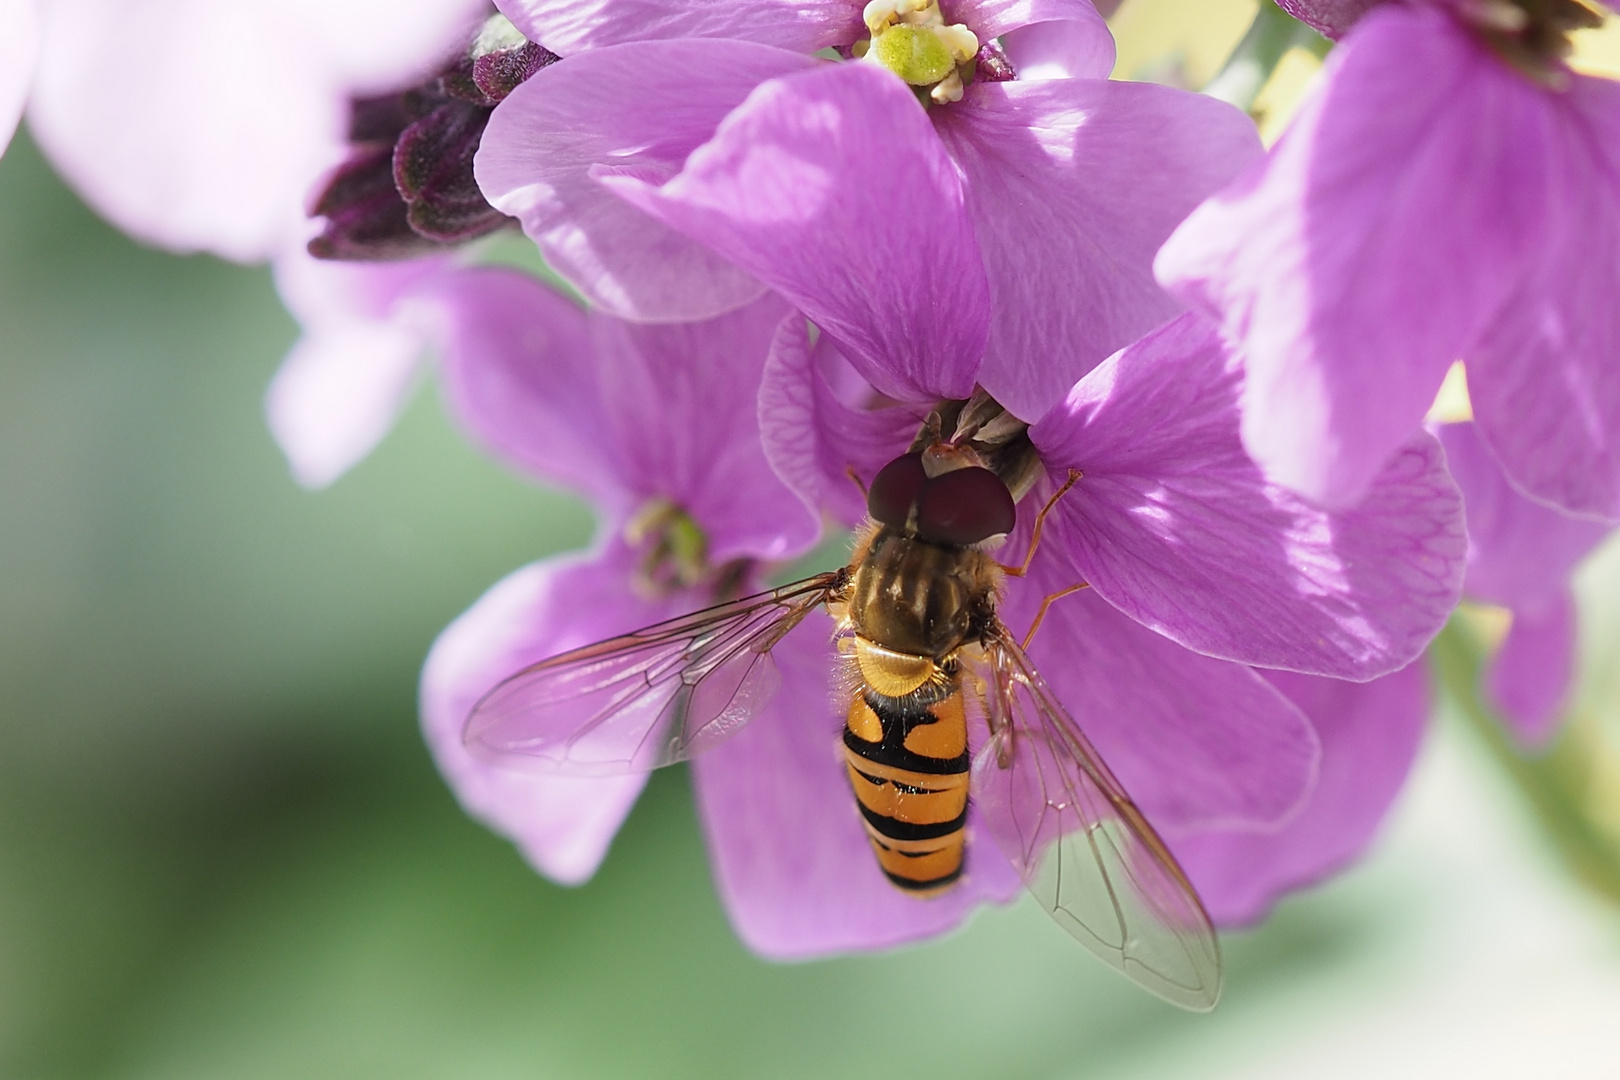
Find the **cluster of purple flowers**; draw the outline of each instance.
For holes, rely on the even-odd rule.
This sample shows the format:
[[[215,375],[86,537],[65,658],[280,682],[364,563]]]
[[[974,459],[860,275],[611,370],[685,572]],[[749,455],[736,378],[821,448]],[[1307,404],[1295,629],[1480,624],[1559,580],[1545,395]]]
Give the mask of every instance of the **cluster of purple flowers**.
[[[448,407],[471,438],[520,471],[589,499],[603,524],[591,551],[528,565],[497,584],[438,639],[422,677],[428,743],[461,801],[555,881],[583,882],[598,866],[646,776],[578,777],[511,770],[469,754],[461,732],[472,705],[498,680],[537,660],[765,586],[772,571],[866,514],[860,487],[907,447],[932,409],[983,392],[1027,426],[1045,473],[1018,508],[1017,549],[1037,508],[1073,472],[1028,576],[1007,581],[1001,618],[1022,631],[1050,593],[1090,586],[1053,606],[1029,650],[1055,692],[1174,851],[1218,924],[1253,922],[1283,894],[1340,869],[1366,846],[1408,774],[1430,705],[1419,657],[1463,595],[1512,610],[1511,629],[1485,677],[1491,698],[1527,748],[1552,737],[1573,674],[1576,628],[1568,577],[1620,513],[1620,86],[1567,68],[1567,35],[1597,17],[1577,0],[1281,0],[1281,7],[1339,42],[1301,112],[1268,152],[1240,109],[1181,88],[1111,80],[1114,41],[1091,0],[497,0],[289,3],[29,4],[0,4],[19,29],[16,66],[0,50],[0,106],[25,98],[34,137],[90,202],[134,235],[172,248],[275,261],[278,287],[305,330],[268,394],[269,422],[301,482],[329,484],[390,428],[431,345]],[[1019,875],[991,845],[975,845],[961,886],[924,899],[891,888],[872,859],[838,756],[830,619],[819,613],[775,649],[783,687],[750,726],[694,762],[695,789],[723,899],[742,938],[769,957],[801,957],[891,945],[948,930],[980,902],[1014,896]],[[517,225],[583,303],[521,271],[481,264],[477,238]],[[1437,388],[1456,360],[1465,362],[1474,421],[1424,427]]]

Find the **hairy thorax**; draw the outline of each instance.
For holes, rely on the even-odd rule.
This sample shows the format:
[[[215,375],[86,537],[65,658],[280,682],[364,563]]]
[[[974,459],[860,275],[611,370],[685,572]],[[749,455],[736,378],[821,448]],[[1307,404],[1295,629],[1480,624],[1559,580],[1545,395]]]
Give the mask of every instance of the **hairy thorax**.
[[[849,622],[858,635],[888,650],[931,662],[943,661],[964,644],[977,638],[993,616],[1000,573],[992,557],[975,548],[935,544],[905,535],[885,525],[869,530],[857,550],[848,611]]]

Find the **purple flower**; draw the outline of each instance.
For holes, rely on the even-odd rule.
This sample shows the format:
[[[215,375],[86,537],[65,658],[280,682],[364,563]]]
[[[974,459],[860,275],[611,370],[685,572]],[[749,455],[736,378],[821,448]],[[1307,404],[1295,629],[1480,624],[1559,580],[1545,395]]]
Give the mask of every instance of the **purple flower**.
[[[1203,654],[1366,677],[1404,666],[1441,624],[1458,594],[1463,545],[1459,503],[1434,441],[1422,436],[1368,502],[1347,516],[1322,513],[1264,482],[1240,448],[1237,432],[1238,380],[1211,329],[1187,315],[1092,371],[1031,433],[1049,466],[1081,468],[1085,476],[1056,505],[1029,577],[1008,581],[1000,614],[1015,629],[1029,626],[1043,597],[1083,580],[1093,587],[1052,606],[1029,652],[1136,801],[1177,852],[1218,923],[1250,923],[1281,895],[1339,869],[1369,842],[1411,765],[1428,702],[1420,669],[1412,666],[1362,684],[1281,672],[1267,674]],[[859,493],[844,471],[866,478],[905,447],[930,400],[875,409],[850,405],[872,395],[825,333],[812,348],[800,322],[790,320],[782,329],[767,372],[761,403],[768,452],[788,483],[847,518],[859,513]],[[1294,710],[1278,710],[1277,690],[1297,705],[1322,738],[1319,776],[1301,750]],[[1022,505],[1023,524],[1006,549],[1021,551],[1041,488]]]
[[[1522,746],[1543,747],[1553,735],[1564,710],[1574,671],[1577,624],[1570,577],[1579,561],[1611,532],[1607,524],[1573,518],[1528,500],[1513,489],[1473,423],[1442,425],[1438,434],[1465,501],[1469,538],[1465,596],[1508,608],[1512,616],[1510,630],[1484,673],[1484,691]]]
[[[1027,626],[1043,596],[1084,580],[1091,588],[1053,606],[1030,652],[1122,781],[1188,864],[1215,915],[1225,921],[1251,921],[1279,894],[1334,870],[1366,844],[1409,767],[1426,701],[1419,674],[1401,672],[1445,621],[1460,590],[1464,548],[1460,503],[1436,442],[1424,433],[1411,437],[1355,510],[1324,512],[1267,481],[1244,452],[1238,433],[1243,374],[1211,325],[1190,314],[1171,322],[1089,372],[1029,432],[1053,480],[1076,468],[1083,477],[1056,505],[1029,579],[1008,581],[1002,613],[1012,626]],[[813,341],[797,317],[784,323],[768,366],[760,405],[767,451],[780,474],[811,503],[853,521],[863,510],[849,471],[866,481],[907,445],[922,417],[943,399],[964,397],[977,384],[989,302],[948,256],[958,238],[937,227],[954,195],[949,169],[918,154],[839,153],[829,125],[804,127],[752,154],[699,158],[647,203],[793,298],[823,332]],[[1325,731],[1321,788],[1297,809],[1280,795],[1298,788],[1300,759],[1285,752],[1287,720],[1256,702],[1258,676],[1242,663],[1365,679],[1396,671],[1363,688],[1293,675],[1277,678]],[[813,213],[770,215],[769,192],[803,191],[810,175],[832,176]],[[858,192],[875,188],[878,169],[911,194],[902,212],[863,211]],[[864,254],[874,270],[834,271],[848,251]],[[1025,532],[1042,487],[1020,507]],[[858,118],[845,112],[835,127],[844,140]]]
[[[1011,626],[1028,626],[1042,597],[1084,581],[1090,590],[1054,605],[1031,654],[1149,818],[1170,837],[1276,831],[1309,787],[1312,755],[1300,753],[1299,722],[1247,663],[1366,680],[1407,666],[1443,623],[1460,590],[1465,545],[1460,502],[1436,441],[1421,431],[1409,439],[1359,507],[1325,512],[1267,481],[1242,449],[1238,424],[1243,375],[1211,324],[1187,314],[1092,369],[1028,431],[1051,475],[1019,508],[1026,537],[1030,512],[1071,468],[1083,478],[1057,503],[1029,578],[1009,581],[1001,610]],[[680,179],[633,197],[789,296],[820,330],[815,339],[797,314],[783,323],[767,367],[760,407],[767,453],[781,476],[812,504],[856,521],[864,510],[851,471],[864,482],[907,447],[921,419],[943,400],[965,398],[978,386],[991,303],[975,267],[959,265],[954,171],[933,143],[899,138],[870,112],[824,107],[799,110],[804,122],[762,139],[757,128],[735,132],[734,151],[694,155]],[[1250,858],[1276,870],[1217,908],[1246,919],[1278,892],[1329,869],[1364,844],[1410,760],[1410,737],[1364,763],[1358,756],[1365,735],[1358,720],[1344,738],[1349,776],[1365,764],[1372,782],[1362,802],[1342,784],[1324,795],[1317,824],[1251,846]],[[1322,708],[1363,716],[1352,695],[1323,691]],[[862,196],[887,184],[908,194],[904,203],[879,206]],[[1410,693],[1398,722],[1422,711]],[[1204,871],[1220,888],[1218,860]]]
[[[1151,254],[1189,210],[1259,154],[1253,125],[1220,102],[1157,86],[1109,81],[1113,43],[1095,10],[1083,0],[962,0],[942,6],[944,28],[981,44],[980,59],[949,69],[941,83],[911,85],[874,62],[833,63],[806,55],[815,48],[856,45],[870,34],[857,3],[780,1],[739,7],[682,0],[581,0],[573,3],[507,4],[506,11],[529,36],[567,57],[523,86],[496,109],[475,165],[480,185],[495,207],[520,218],[549,261],[593,302],[625,317],[656,321],[714,314],[758,296],[767,286],[749,260],[694,242],[672,203],[723,196],[703,189],[708,169],[747,161],[751,174],[710,209],[783,222],[789,232],[831,210],[874,216],[909,211],[912,194],[900,175],[862,175],[876,184],[854,193],[840,171],[847,159],[869,153],[923,167],[936,251],[960,282],[964,302],[986,294],[993,300],[991,331],[981,344],[984,386],[1020,415],[1038,416],[1093,364],[1177,311],[1175,303],[1151,280]],[[887,293],[894,252],[861,243],[835,269],[853,291]],[[803,128],[838,125],[826,158],[788,173]],[[978,72],[950,102],[949,80]],[[787,245],[772,243],[775,259],[792,255]]]
[[[1084,469],[1087,478],[1060,503],[1050,526],[1054,547],[1099,594],[1136,619],[1203,653],[1250,663],[1363,679],[1406,665],[1440,627],[1457,598],[1463,549],[1459,502],[1432,437],[1417,431],[1385,468],[1368,503],[1348,513],[1324,513],[1265,480],[1243,452],[1236,427],[1243,376],[1208,323],[1182,316],[1093,370],[1030,430],[1049,470]],[[993,316],[981,267],[958,257],[970,233],[954,168],[938,142],[907,137],[925,119],[918,110],[868,110],[837,96],[844,69],[830,66],[805,78],[796,93],[776,92],[756,117],[732,118],[716,144],[693,156],[680,177],[658,188],[616,180],[642,207],[707,244],[782,293],[824,332],[811,351],[802,321],[783,325],[762,398],[767,451],[780,471],[813,505],[838,504],[853,518],[845,463],[868,481],[878,466],[904,449],[907,426],[941,400],[964,399],[985,380]],[[874,417],[838,406],[815,370],[837,362],[899,407]],[[904,191],[906,198],[885,203],[869,196],[881,190]],[[844,446],[857,446],[867,457],[840,462]],[[882,93],[895,81],[876,78],[871,92]],[[1063,367],[1061,353],[1041,357]]]
[[[8,145],[22,111],[33,75],[38,47],[38,20],[34,0],[0,0],[0,155]]]
[[[302,208],[308,186],[341,155],[350,99],[414,83],[471,33],[482,11],[482,0],[304,0],[277,3],[174,0],[135,4],[120,0],[43,4],[41,49],[28,112],[31,130],[59,172],[93,207],[122,229],[144,242],[179,251],[203,250],[246,262],[270,257],[308,237]]]
[[[505,460],[539,477],[567,483],[604,508],[603,538],[590,555],[535,563],[499,583],[440,637],[423,672],[423,727],[441,767],[468,811],[515,840],[537,869],[562,882],[579,882],[592,874],[645,777],[585,778],[506,770],[470,755],[462,743],[462,727],[475,701],[497,681],[537,659],[712,602],[728,561],[742,559],[741,588],[758,584],[758,564],[804,548],[817,520],[771,470],[760,447],[755,404],[765,358],[786,308],[771,296],[709,323],[638,327],[582,313],[517,277],[480,281],[469,271],[439,297],[445,385],[451,407],[475,438]],[[694,762],[695,790],[722,898],[740,934],[756,952],[783,959],[883,947],[936,934],[959,923],[977,903],[1011,899],[1020,879],[981,829],[961,884],[943,896],[921,900],[890,885],[874,861],[837,749],[843,717],[834,703],[835,661],[831,620],[818,611],[774,650],[782,687],[748,727]],[[1087,706],[1088,730],[1110,738],[1109,761],[1168,832],[1254,831],[1287,818],[1308,794],[1318,746],[1310,724],[1294,705],[1248,668],[1198,656],[1135,623],[1094,595],[1055,608],[1036,650],[1063,650],[1045,661],[1055,688]],[[668,535],[625,533],[650,508],[696,527],[708,547],[689,575],[676,574]],[[1034,581],[1009,598],[1008,618],[1027,621],[1040,594],[1068,571],[1059,560],[1040,560]]]
[[[1620,517],[1620,457],[1615,450],[1620,419],[1620,307],[1611,302],[1620,285],[1620,89],[1609,80],[1573,75],[1556,56],[1573,4],[1524,9],[1524,27],[1512,33],[1471,24],[1460,13],[1484,7],[1388,4],[1366,14],[1328,60],[1324,82],[1268,157],[1193,214],[1166,244],[1156,264],[1160,277],[1176,294],[1214,314],[1249,366],[1243,440],[1271,476],[1329,506],[1356,501],[1420,424],[1450,363],[1465,358],[1478,431],[1513,485],[1533,499],[1585,516]]]
[[[759,448],[755,401],[765,352],[785,306],[771,296],[711,322],[644,328],[587,313],[523,275],[486,268],[441,277],[419,307],[419,318],[441,347],[443,386],[450,409],[474,440],[509,464],[543,482],[563,484],[591,500],[603,517],[601,538],[591,553],[536,563],[503,580],[440,637],[423,674],[424,727],[439,764],[469,811],[516,840],[535,867],[563,882],[581,881],[592,873],[645,778],[576,779],[507,772],[472,759],[461,743],[461,729],[473,702],[501,677],[544,656],[712,603],[725,573],[740,574],[745,587],[759,584],[759,562],[788,558],[814,543],[820,524],[773,475]],[[785,672],[795,671],[791,649],[780,656]]]

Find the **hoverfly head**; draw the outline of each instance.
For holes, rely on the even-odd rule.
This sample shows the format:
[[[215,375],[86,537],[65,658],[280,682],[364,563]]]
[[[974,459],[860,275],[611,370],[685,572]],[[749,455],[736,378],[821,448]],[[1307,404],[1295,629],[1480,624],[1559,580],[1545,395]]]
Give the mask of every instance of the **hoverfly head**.
[[[875,476],[868,496],[868,509],[874,521],[932,544],[966,547],[1010,532],[1016,523],[1016,504],[1006,484],[987,467],[966,464],[930,475],[925,466],[925,452],[911,452],[892,461]]]

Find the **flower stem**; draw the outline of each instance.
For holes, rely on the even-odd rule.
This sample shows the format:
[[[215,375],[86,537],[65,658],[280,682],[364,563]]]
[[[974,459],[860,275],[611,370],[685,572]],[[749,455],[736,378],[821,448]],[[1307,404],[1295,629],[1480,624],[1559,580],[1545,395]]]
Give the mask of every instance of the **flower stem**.
[[[1555,742],[1545,751],[1531,756],[1514,744],[1504,723],[1480,694],[1481,674],[1488,651],[1482,637],[1468,626],[1466,614],[1457,614],[1431,645],[1428,656],[1444,692],[1524,797],[1536,819],[1580,880],[1610,900],[1620,904],[1620,750],[1609,742],[1598,719],[1585,709],[1573,708]]]
[[[1219,73],[1204,87],[1202,92],[1249,111],[1283,56],[1296,47],[1305,48],[1320,58],[1331,48],[1331,43],[1310,27],[1293,19],[1271,0],[1262,0],[1253,22]]]

